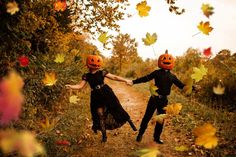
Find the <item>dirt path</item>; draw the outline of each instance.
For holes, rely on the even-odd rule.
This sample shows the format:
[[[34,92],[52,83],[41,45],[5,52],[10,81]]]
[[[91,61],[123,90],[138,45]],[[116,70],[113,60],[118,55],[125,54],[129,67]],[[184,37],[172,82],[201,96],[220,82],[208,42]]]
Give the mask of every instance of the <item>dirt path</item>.
[[[80,144],[79,147],[79,152],[74,156],[83,157],[83,156],[90,157],[127,157],[132,156],[132,153],[141,148],[143,148],[153,143],[153,135],[154,125],[150,122],[148,127],[144,135],[143,139],[141,143],[136,142],[135,139],[138,133],[133,131],[127,123],[119,129],[108,131],[108,140],[105,144],[100,142],[101,140],[101,136],[100,131],[97,135],[92,133],[90,128],[87,133],[92,137]],[[149,96],[147,93],[143,93],[139,92],[133,87],[129,87],[122,83],[112,81],[107,83],[111,86],[113,90],[119,99],[122,105],[131,117],[138,129],[140,124],[140,123],[145,111],[146,106]],[[165,141],[165,145],[156,145],[165,157],[173,157],[184,156],[179,152],[175,152],[174,148],[178,139],[174,135],[173,131],[169,122],[165,125],[164,132],[161,138]]]

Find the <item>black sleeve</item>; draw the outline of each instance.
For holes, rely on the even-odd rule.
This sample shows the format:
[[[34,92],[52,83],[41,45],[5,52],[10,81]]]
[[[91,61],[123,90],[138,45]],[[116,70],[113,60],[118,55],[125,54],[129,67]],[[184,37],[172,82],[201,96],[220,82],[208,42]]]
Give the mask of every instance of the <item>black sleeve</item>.
[[[147,82],[151,80],[156,76],[157,70],[156,70],[151,73],[143,77],[133,80],[133,84],[135,84]]]
[[[88,81],[87,80],[86,74],[83,74],[82,76],[82,80]]]
[[[186,84],[184,84],[174,75],[172,75],[173,82],[178,88],[183,89],[185,85]]]
[[[109,72],[105,69],[103,69],[102,72],[103,77],[105,77]]]

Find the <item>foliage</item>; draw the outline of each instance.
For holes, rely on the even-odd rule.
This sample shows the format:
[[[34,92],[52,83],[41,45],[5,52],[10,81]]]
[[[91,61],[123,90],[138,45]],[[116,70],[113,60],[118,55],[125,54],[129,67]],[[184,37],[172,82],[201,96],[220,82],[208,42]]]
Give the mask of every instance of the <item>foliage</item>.
[[[112,52],[112,56],[110,60],[110,62],[114,65],[110,65],[112,69],[112,67],[117,67],[118,70],[119,68],[119,72],[121,72],[124,64],[130,64],[135,62],[136,61],[140,60],[137,53],[137,44],[135,40],[130,37],[130,35],[126,34],[119,34],[119,35],[115,37],[116,38],[112,41],[113,47]]]

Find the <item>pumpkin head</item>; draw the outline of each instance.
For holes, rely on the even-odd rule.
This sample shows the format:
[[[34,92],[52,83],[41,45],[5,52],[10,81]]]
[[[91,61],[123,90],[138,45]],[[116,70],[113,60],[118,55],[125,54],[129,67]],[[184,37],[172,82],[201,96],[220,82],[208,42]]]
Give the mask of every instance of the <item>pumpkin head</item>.
[[[87,57],[86,66],[87,64],[88,68],[95,69],[99,69],[102,65],[103,61],[101,56],[97,55],[90,55]]]
[[[166,70],[172,70],[174,66],[174,58],[170,53],[169,55],[167,49],[164,55],[163,53],[159,58],[158,61],[158,67]]]

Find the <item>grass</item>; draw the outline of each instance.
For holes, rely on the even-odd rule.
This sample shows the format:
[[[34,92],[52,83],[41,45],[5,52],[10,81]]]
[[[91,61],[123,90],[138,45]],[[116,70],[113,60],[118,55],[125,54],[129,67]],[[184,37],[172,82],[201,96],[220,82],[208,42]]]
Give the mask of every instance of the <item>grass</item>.
[[[195,156],[212,156],[216,157],[221,156],[219,157],[230,156],[236,156],[236,115],[234,112],[230,112],[219,107],[215,102],[210,102],[213,104],[202,104],[196,101],[193,95],[189,97],[183,96],[179,91],[174,89],[169,97],[169,103],[181,103],[183,106],[181,113],[177,116],[172,119],[172,125],[174,130],[180,134],[184,135],[183,139],[187,140]],[[212,150],[208,150],[201,147],[196,147],[194,144],[194,137],[192,131],[196,126],[200,126],[207,122],[211,123],[217,130],[216,136],[218,137],[218,146]],[[149,83],[140,84],[133,86],[138,90],[136,91],[142,92],[145,96],[149,97]],[[206,96],[202,99],[208,99]]]

